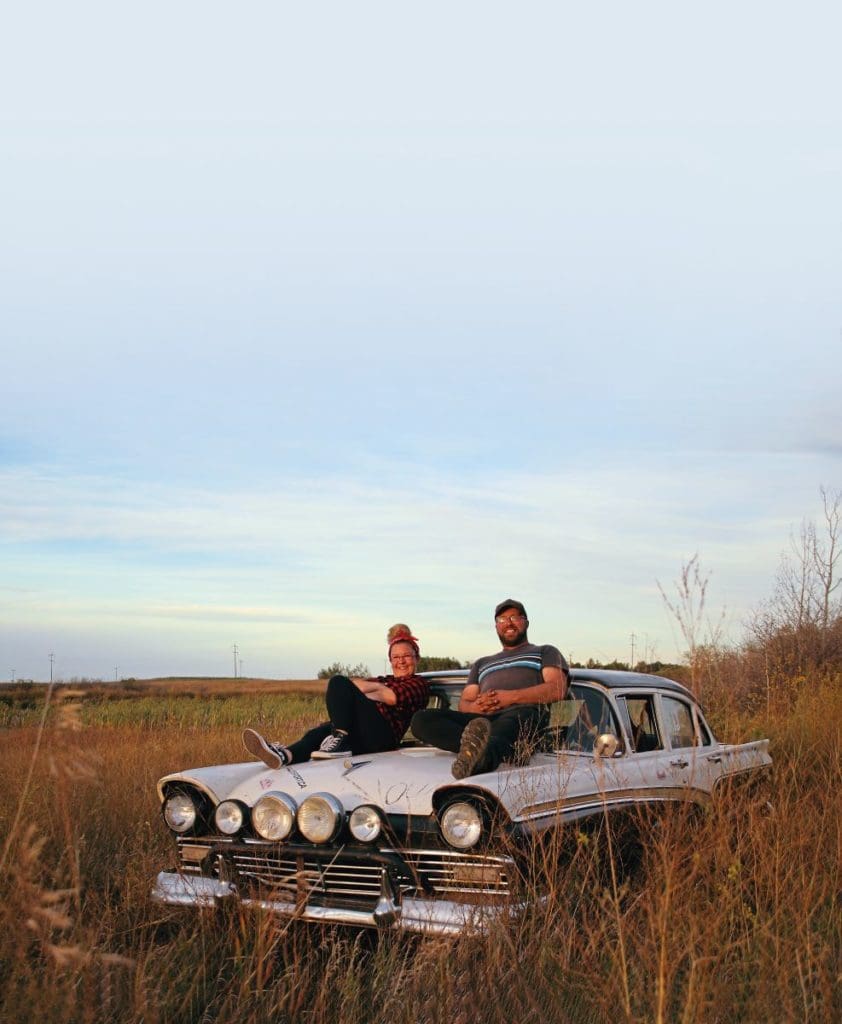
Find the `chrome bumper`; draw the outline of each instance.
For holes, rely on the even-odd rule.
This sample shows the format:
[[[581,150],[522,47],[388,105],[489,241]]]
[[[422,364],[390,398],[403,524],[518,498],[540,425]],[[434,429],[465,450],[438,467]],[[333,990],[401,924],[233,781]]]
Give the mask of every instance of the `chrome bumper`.
[[[500,903],[481,906],[440,899],[396,898],[384,871],[380,896],[374,909],[370,911],[296,903],[291,901],[257,899],[239,895],[236,884],[206,877],[184,875],[174,872],[160,872],[151,893],[153,899],[166,905],[216,908],[230,902],[243,907],[259,909],[297,920],[443,935],[482,931],[505,914],[516,912],[522,908]]]

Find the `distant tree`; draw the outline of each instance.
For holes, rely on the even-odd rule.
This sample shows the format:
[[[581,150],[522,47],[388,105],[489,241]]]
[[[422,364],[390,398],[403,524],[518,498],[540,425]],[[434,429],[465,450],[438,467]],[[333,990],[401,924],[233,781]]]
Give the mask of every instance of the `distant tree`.
[[[802,674],[821,666],[837,662],[842,656],[842,611],[840,563],[842,556],[842,491],[830,492],[820,487],[824,522],[802,521],[799,536],[791,536],[789,550],[782,553],[773,597],[756,612],[748,628],[754,646],[764,652],[767,662],[773,667]]]
[[[322,679],[328,679],[335,675],[343,675],[349,677],[368,678],[371,674],[368,666],[361,663],[352,666],[350,665],[337,662],[323,668],[318,671],[317,678]]]
[[[711,575],[701,569],[698,552],[682,565],[680,577],[675,583],[675,596],[671,598],[660,582],[655,580],[665,605],[674,617],[687,644],[687,655],[690,671],[690,689],[698,697],[702,697],[702,684],[705,674],[709,677],[717,662],[717,652],[721,649],[725,609],[720,614],[718,620],[711,620],[706,613],[707,590]]]
[[[469,668],[470,662],[463,663],[455,658],[449,657],[425,656],[420,657],[418,661],[418,671],[441,671],[454,669]]]

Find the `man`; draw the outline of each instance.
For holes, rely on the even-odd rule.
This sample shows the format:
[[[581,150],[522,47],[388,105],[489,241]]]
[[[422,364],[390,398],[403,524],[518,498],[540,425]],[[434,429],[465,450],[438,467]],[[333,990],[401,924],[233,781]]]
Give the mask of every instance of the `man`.
[[[446,709],[421,710],[414,715],[411,727],[413,734],[424,743],[458,753],[452,765],[452,774],[457,779],[496,769],[501,762],[510,759],[519,741],[525,743],[535,739],[549,722],[548,704],[564,698],[569,676],[568,665],[558,649],[550,645],[538,646],[528,642],[527,633],[529,623],[523,603],[508,598],[495,608],[495,627],[503,649],[499,653],[478,659],[471,668],[457,711]]]

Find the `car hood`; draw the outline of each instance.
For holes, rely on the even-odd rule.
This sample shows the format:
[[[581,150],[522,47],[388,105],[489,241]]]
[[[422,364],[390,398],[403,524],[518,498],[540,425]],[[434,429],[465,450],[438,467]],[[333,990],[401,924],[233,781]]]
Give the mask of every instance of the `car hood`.
[[[604,786],[599,763],[588,757],[551,757],[536,755],[528,765],[520,767],[503,765],[493,772],[455,781],[450,770],[454,755],[437,749],[413,747],[382,753],[325,760],[315,760],[274,770],[255,762],[197,768],[167,775],[158,782],[160,796],[168,783],[181,782],[193,784],[208,794],[214,802],[234,798],[252,807],[265,792],[287,792],[299,803],[308,795],[321,792],[332,793],[348,811],[361,804],[373,803],[389,814],[428,815],[432,812],[434,793],[448,789],[467,789],[487,793],[499,800],[513,819],[519,818],[529,808],[559,796],[560,786],[568,799],[592,793]]]

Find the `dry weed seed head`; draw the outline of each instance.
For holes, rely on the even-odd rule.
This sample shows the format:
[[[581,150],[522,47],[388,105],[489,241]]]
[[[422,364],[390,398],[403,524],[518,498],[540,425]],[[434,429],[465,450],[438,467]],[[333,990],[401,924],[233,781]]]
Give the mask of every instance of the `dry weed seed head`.
[[[58,757],[48,755],[48,762],[50,774],[55,778],[61,778],[70,780],[74,782],[98,782],[100,778],[101,759],[90,753],[64,752]]]
[[[23,918],[27,930],[46,958],[59,969],[77,969],[95,963],[120,967],[134,967],[134,960],[118,954],[100,953],[78,942],[62,941],[81,924],[74,916],[74,904],[78,903],[79,893],[77,887],[57,889],[45,887],[39,877],[45,869],[43,854],[47,837],[38,835],[34,825],[30,825],[25,831],[12,866],[12,879],[11,898],[6,908],[12,920]]]
[[[43,886],[39,877],[44,869],[42,854],[46,843],[46,837],[37,835],[35,825],[29,825],[25,831],[17,852],[17,859],[11,863],[13,884],[11,895],[12,901],[17,904],[17,910],[24,918],[26,927],[37,939],[44,950],[50,945],[55,933],[68,931],[74,924],[71,914],[71,902],[77,894],[76,889],[48,889]]]

